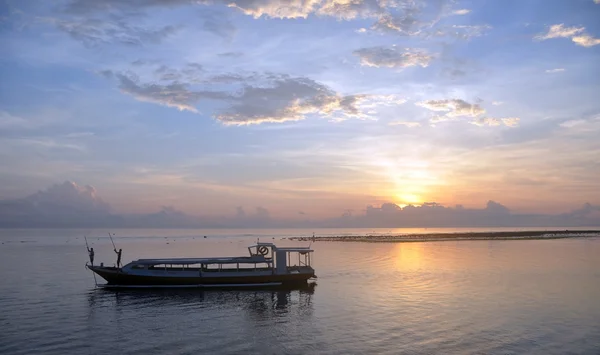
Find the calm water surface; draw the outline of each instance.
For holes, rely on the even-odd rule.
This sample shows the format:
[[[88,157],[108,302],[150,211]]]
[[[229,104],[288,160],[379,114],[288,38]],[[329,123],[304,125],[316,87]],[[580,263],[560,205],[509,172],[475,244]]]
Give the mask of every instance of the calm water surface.
[[[0,230],[0,354],[402,354],[600,354],[600,239],[569,239],[538,241],[473,241],[388,244],[316,242],[314,264],[319,277],[315,288],[290,291],[160,291],[112,292],[95,289],[92,274],[84,268],[87,257],[83,236],[87,231],[29,230]],[[308,231],[219,231],[128,230],[115,232],[117,247],[123,249],[123,261],[145,257],[186,257],[242,255],[247,253],[246,246],[261,235],[264,242],[275,237],[279,245],[299,244],[278,238],[282,236],[309,235]],[[103,232],[90,232],[88,239],[96,251],[96,262],[115,263],[115,257],[110,241]],[[357,234],[366,231],[344,231]]]

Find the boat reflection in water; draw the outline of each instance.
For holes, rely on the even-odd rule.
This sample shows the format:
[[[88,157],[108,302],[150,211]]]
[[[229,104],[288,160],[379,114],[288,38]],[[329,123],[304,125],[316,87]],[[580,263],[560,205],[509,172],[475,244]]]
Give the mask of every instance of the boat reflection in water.
[[[274,312],[281,316],[281,312],[293,311],[297,313],[309,313],[312,308],[312,299],[317,285],[314,281],[299,285],[273,287],[267,288],[261,287],[232,290],[222,289],[174,289],[170,288],[162,289],[96,289],[90,292],[88,296],[90,312],[98,311],[106,312],[107,308],[113,308],[117,311],[133,311],[143,313],[157,311],[161,313],[170,310],[175,314],[185,315],[187,311],[199,313],[215,311],[222,312],[228,309],[237,310],[243,309],[253,314],[267,317],[275,315]]]
[[[291,288],[222,290],[218,289],[94,289],[88,293],[88,308],[85,327],[82,332],[94,340],[87,343],[88,353],[101,354],[224,354],[287,353],[281,349],[293,347],[310,352],[311,343],[304,344],[304,337],[291,344],[285,334],[301,333],[311,340],[319,334],[315,326],[313,298],[316,283],[310,282],[302,286]]]

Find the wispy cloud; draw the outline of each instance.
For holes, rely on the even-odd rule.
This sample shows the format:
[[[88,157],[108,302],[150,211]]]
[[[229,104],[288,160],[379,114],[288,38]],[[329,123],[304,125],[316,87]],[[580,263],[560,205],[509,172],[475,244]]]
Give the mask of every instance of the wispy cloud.
[[[224,53],[219,53],[218,56],[223,57],[238,58],[243,56],[245,54],[242,52],[222,52]]]
[[[430,119],[430,123],[434,124],[441,122],[454,120],[461,117],[469,119],[469,122],[475,125],[482,126],[497,126],[504,125],[510,127],[516,127],[521,119],[515,117],[503,118],[481,117],[487,111],[478,104],[472,104],[460,99],[444,99],[442,100],[432,100],[417,102],[416,105],[435,112],[446,112],[446,115],[437,115]]]
[[[478,104],[471,104],[461,99],[445,99],[443,100],[432,100],[417,102],[416,105],[423,107],[432,111],[436,111],[447,112],[446,116],[451,117],[465,116],[474,117],[478,116],[487,112]]]
[[[31,123],[30,121],[20,117],[11,114],[5,111],[0,111],[0,128],[13,128],[18,127],[16,128],[30,127]]]
[[[181,110],[187,110],[193,112],[198,112],[194,104],[203,99],[225,99],[229,97],[226,93],[209,91],[195,91],[191,90],[188,84],[178,83],[174,83],[163,85],[154,83],[150,84],[140,83],[136,76],[117,73],[115,75],[119,82],[119,87],[121,91],[132,96],[141,101],[156,103]]]
[[[204,30],[205,30],[223,38],[231,41],[237,32],[237,29],[226,14],[207,14],[209,13],[203,15],[204,22],[203,25]]]
[[[422,50],[412,49],[401,49],[394,47],[371,47],[367,48],[363,48],[353,52],[360,58],[361,65],[366,66],[377,67],[400,68],[400,69],[415,66],[427,67],[433,58],[433,56]]]
[[[489,25],[451,25],[447,26],[443,26],[438,28],[434,31],[427,34],[427,37],[431,37],[435,38],[442,37],[449,37],[462,40],[469,40],[473,38],[482,36],[493,28]]]
[[[582,27],[565,27],[564,24],[557,24],[551,26],[546,34],[541,34],[534,37],[534,39],[539,40],[544,40],[556,38],[571,38],[572,41],[578,45],[586,47],[591,47],[600,44],[600,39],[592,37],[584,32],[586,28]]]
[[[498,118],[484,117],[476,118],[469,122],[478,126],[499,126],[503,124],[508,127],[514,127],[518,126],[520,119],[515,117],[505,118]]]
[[[51,18],[44,19],[44,21],[54,24],[60,30],[64,32],[74,39],[87,46],[92,47],[104,44],[112,44],[116,43],[134,46],[140,46],[146,43],[159,43],[165,39],[175,34],[178,30],[175,26],[169,25],[156,29],[132,25],[126,18],[120,17],[110,19],[93,19],[95,18],[65,20],[61,19]]]
[[[452,14],[457,15],[465,15],[470,13],[472,11],[468,9],[460,9],[458,10],[454,10],[452,13]]]
[[[5,200],[0,200],[0,227],[131,227],[145,228],[160,227],[248,227],[252,228],[279,227],[306,227],[310,226],[341,227],[389,227],[408,226],[421,227],[526,226],[584,226],[600,224],[598,217],[600,206],[589,203],[568,212],[555,215],[549,214],[528,214],[527,218],[496,201],[488,200],[484,207],[470,208],[459,205],[448,207],[440,203],[430,202],[402,207],[394,203],[385,201],[378,205],[370,204],[361,212],[356,213],[345,207],[344,212],[333,218],[318,218],[310,221],[306,220],[307,213],[293,209],[294,217],[289,219],[273,216],[266,207],[257,206],[249,211],[241,205],[231,209],[227,214],[210,216],[189,214],[175,207],[162,205],[155,213],[123,214],[116,213],[112,207],[100,197],[96,189],[90,185],[80,186],[69,180],[25,197]],[[521,181],[512,180],[514,184],[532,185],[534,180],[521,179]],[[301,220],[295,219],[298,215],[303,216]]]
[[[557,24],[551,26],[546,34],[542,35],[538,35],[534,38],[540,40],[545,40],[555,38],[569,38],[581,33],[586,29],[583,27],[565,27],[564,24]]]
[[[388,124],[388,125],[392,126],[396,126],[400,125],[405,126],[410,128],[422,126],[420,122],[408,121],[393,121]]]
[[[585,34],[584,35],[576,36],[572,37],[572,41],[581,46],[588,47],[590,47],[595,46],[600,44],[600,38],[595,38],[589,35]]]
[[[581,125],[586,123],[586,121],[581,119],[577,119],[579,120],[569,120],[561,123],[560,126],[566,128],[571,128],[576,126]]]
[[[557,68],[553,69],[549,69],[544,72],[548,73],[556,73],[563,72],[566,70],[563,68]]]
[[[197,113],[197,103],[203,100],[209,100],[225,102],[230,106],[213,114],[215,118],[227,125],[242,125],[275,122],[298,121],[312,114],[337,120],[352,118],[370,118],[367,109],[383,105],[399,105],[405,103],[404,99],[391,95],[370,95],[366,94],[346,95],[336,92],[330,88],[313,80],[301,77],[295,78],[284,75],[267,74],[248,77],[241,75],[227,75],[226,82],[221,79],[217,81],[240,85],[239,92],[202,90],[194,88],[193,84],[180,78],[176,81],[164,84],[156,83],[144,83],[135,75],[131,74],[107,72],[109,77],[114,76],[117,80],[121,91],[141,101],[149,102]],[[160,67],[161,73],[170,71],[165,67]],[[208,81],[216,81],[218,77],[208,77]]]
[[[169,7],[189,5],[223,5],[237,10],[256,19],[262,18],[291,19],[305,19],[312,15],[323,17],[331,17],[341,20],[369,19],[373,20],[372,30],[412,36],[423,35],[429,32],[432,27],[436,26],[442,14],[461,15],[469,14],[470,10],[466,9],[451,10],[436,1],[416,2],[412,0],[379,1],[371,0],[355,0],[351,1],[329,0],[291,0],[287,1],[273,0],[175,0],[153,0],[149,1],[133,0],[111,0],[100,2],[92,0],[75,0],[70,2],[67,8],[73,14],[86,14],[102,12],[109,12],[115,8],[132,12],[159,7]],[[212,21],[208,24],[207,29],[221,34],[222,23],[217,25],[217,21]],[[231,29],[227,29],[228,36]]]

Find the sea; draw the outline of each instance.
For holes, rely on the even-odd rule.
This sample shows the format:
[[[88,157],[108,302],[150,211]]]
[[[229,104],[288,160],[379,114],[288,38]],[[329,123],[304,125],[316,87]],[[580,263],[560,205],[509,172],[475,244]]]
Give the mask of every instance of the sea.
[[[139,230],[13,230],[0,231],[0,355],[39,354],[382,354],[600,354],[600,238],[577,238],[542,240],[443,241],[399,243],[320,242],[318,236],[450,232],[465,232],[465,229],[407,230]],[[313,231],[318,239],[310,245],[314,250],[313,266],[318,277],[315,283],[299,290],[159,290],[111,291],[97,288],[92,273],[84,267],[87,260],[86,242],[96,250],[95,263],[115,264],[113,245],[123,250],[123,263],[138,258],[227,256],[248,255],[247,246],[257,241],[271,241],[283,246],[310,244],[288,239],[295,236],[312,236]]]

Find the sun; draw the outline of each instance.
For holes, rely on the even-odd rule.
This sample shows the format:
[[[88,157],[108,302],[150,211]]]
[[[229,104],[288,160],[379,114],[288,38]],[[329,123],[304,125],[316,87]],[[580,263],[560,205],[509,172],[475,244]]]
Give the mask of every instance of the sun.
[[[401,207],[412,204],[414,205],[417,204],[417,205],[422,203],[423,201],[421,197],[419,195],[411,193],[399,193],[395,195],[398,200],[398,202]]]

